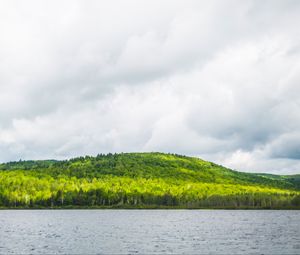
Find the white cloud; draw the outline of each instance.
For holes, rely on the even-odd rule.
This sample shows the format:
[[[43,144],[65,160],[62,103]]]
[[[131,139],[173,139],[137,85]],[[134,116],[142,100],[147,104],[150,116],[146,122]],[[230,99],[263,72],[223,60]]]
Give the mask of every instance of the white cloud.
[[[300,9],[298,1],[229,1],[224,2],[180,1],[149,2],[131,1],[113,1],[105,4],[97,1],[54,1],[47,3],[36,1],[23,2],[17,1],[2,2],[0,13],[0,121],[0,161],[36,158],[62,158],[104,152],[137,151],[156,151],[173,152],[200,156],[241,170],[286,173],[299,172],[300,159],[298,147],[300,119],[299,78],[300,40],[296,26],[300,21]]]

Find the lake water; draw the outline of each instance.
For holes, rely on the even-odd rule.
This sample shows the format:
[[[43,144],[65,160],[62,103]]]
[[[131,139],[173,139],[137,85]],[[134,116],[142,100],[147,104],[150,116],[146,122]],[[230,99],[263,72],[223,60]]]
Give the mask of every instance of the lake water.
[[[244,210],[1,210],[0,215],[0,254],[7,254],[175,254],[300,254],[300,211]]]

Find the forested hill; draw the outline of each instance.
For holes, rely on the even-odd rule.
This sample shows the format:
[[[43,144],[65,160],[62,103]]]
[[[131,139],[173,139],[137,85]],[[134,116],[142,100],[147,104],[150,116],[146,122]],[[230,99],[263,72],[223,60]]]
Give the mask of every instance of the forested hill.
[[[196,158],[172,154],[154,153],[122,153],[116,154],[99,155],[95,157],[85,156],[63,161],[48,160],[36,161],[22,161],[0,164],[0,207],[78,207],[82,206],[89,207],[137,207],[141,208],[166,206],[171,207],[196,208],[294,208],[300,207],[300,175],[284,176],[265,174],[257,174],[237,172],[213,163]]]

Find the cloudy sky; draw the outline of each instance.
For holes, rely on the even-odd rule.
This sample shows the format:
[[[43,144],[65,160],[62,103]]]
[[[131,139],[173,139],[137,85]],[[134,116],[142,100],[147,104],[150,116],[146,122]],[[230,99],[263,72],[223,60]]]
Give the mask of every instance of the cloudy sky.
[[[28,1],[0,0],[0,162],[23,159],[68,158],[76,156],[112,152],[161,151],[197,156],[232,168],[246,171],[280,173],[300,173],[300,0],[216,1],[139,1],[73,1]]]

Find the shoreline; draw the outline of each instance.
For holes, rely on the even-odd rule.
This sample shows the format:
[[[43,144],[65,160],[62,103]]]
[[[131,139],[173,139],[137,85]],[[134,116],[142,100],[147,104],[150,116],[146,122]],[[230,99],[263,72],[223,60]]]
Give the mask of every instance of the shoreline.
[[[68,206],[46,207],[0,207],[0,210],[300,210],[300,206],[292,207],[236,207],[225,206],[221,207],[195,207],[173,206],[158,206],[155,205],[151,206]]]

